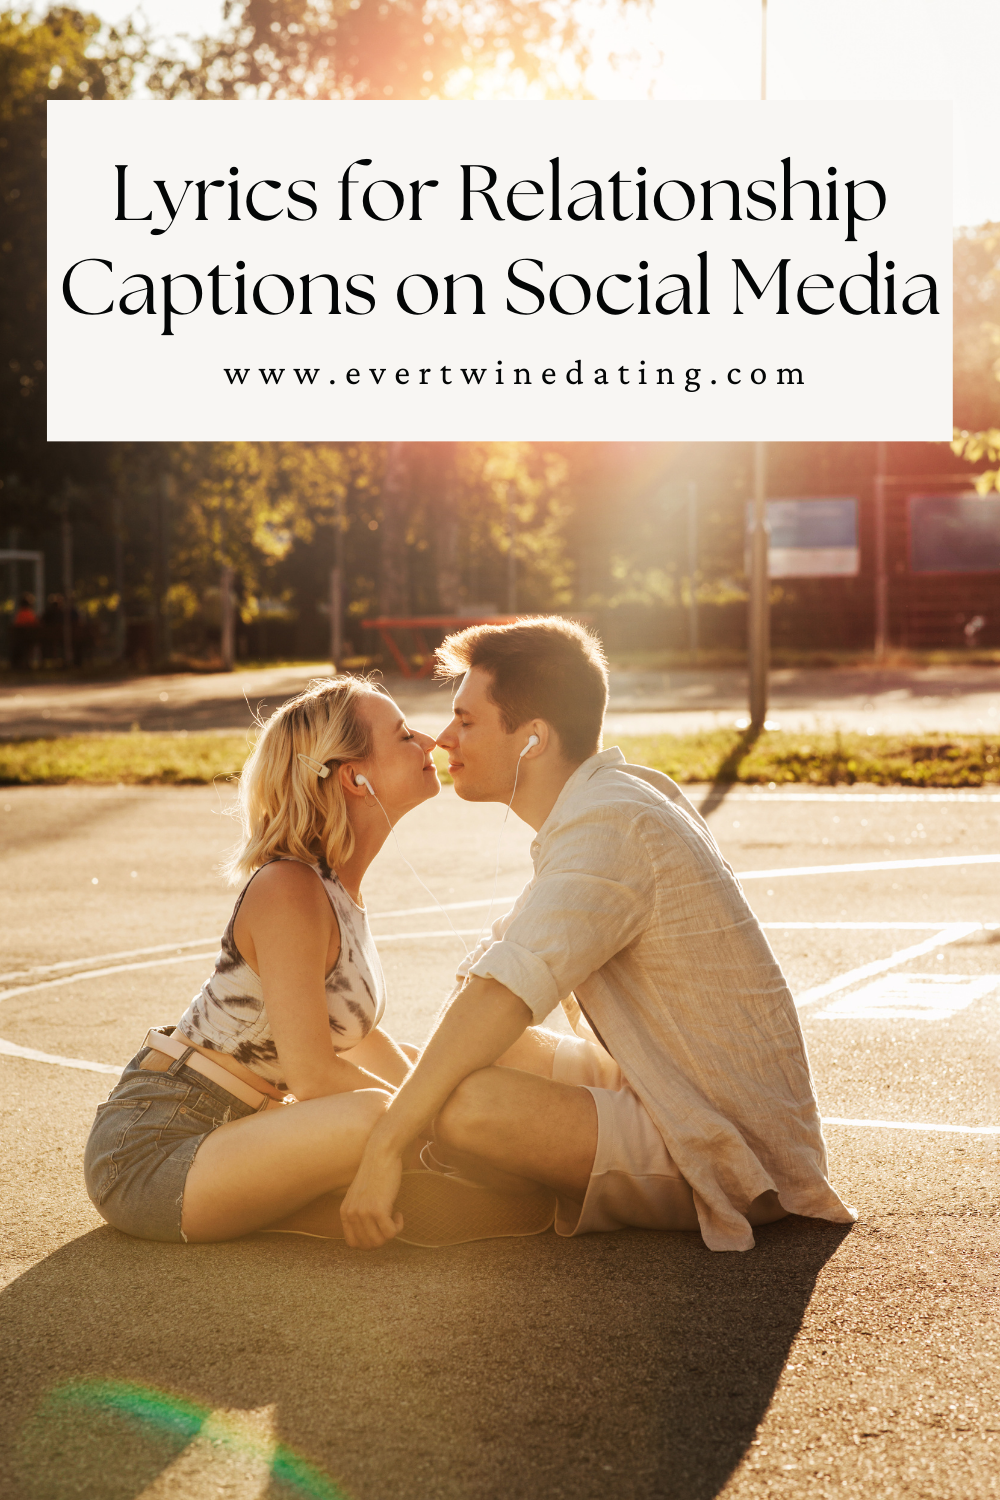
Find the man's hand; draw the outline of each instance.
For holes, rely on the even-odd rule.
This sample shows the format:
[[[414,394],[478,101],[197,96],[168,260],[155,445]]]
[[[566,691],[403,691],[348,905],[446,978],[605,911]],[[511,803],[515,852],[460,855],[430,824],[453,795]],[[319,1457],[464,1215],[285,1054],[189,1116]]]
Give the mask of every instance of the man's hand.
[[[451,1003],[410,1074],[402,1084],[370,1136],[354,1180],[342,1204],[341,1215],[347,1244],[356,1248],[377,1249],[403,1229],[402,1215],[392,1213],[402,1177],[402,1159],[408,1147],[432,1122],[449,1096],[468,1074],[492,1064],[523,1033],[532,1016],[527,1005],[497,981],[473,977]]]
[[[403,1227],[402,1215],[392,1211],[401,1184],[402,1162],[398,1154],[369,1146],[363,1156],[356,1175],[341,1205],[341,1217],[346,1243],[353,1248],[376,1249],[395,1237]]]

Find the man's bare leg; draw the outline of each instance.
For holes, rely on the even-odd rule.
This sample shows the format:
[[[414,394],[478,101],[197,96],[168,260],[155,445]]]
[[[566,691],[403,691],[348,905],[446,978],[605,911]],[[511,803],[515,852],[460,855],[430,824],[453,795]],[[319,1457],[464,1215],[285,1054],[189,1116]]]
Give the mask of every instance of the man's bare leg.
[[[510,1065],[483,1069],[467,1076],[450,1097],[434,1122],[435,1154],[496,1186],[527,1187],[526,1181],[540,1183],[579,1203],[585,1197],[596,1152],[598,1131],[597,1110],[592,1096],[586,1088],[561,1084]]]

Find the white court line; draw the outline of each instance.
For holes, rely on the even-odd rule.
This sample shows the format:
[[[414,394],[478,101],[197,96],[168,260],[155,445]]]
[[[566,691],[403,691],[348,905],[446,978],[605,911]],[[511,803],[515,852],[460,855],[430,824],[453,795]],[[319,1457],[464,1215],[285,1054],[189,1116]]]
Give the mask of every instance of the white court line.
[[[903,1130],[920,1132],[994,1136],[1000,1134],[1000,1126],[984,1126],[976,1127],[957,1125],[854,1119],[842,1117],[822,1117],[821,1123],[825,1126],[836,1125],[861,1128]],[[49,1054],[0,1040],[0,1054],[75,1069],[119,1076],[125,1065],[108,1065]]]
[[[1000,863],[1000,854],[971,855],[885,861],[869,861],[836,865],[817,865],[734,872],[739,880],[779,878],[789,876],[820,875],[923,868],[975,865]],[[489,906],[492,902],[484,900],[445,904],[441,907],[419,907],[386,912],[369,912],[370,919],[399,917],[421,914],[432,914],[439,910],[458,910]],[[512,895],[495,898],[495,905],[514,901],[516,897]]]
[[[825,875],[928,868],[953,867],[1000,863],[1000,854],[954,856],[919,859],[865,862],[835,865],[821,865],[735,872],[738,880],[765,879],[812,875]]]
[[[62,987],[72,983],[122,973],[139,971],[193,961],[213,962],[218,952],[218,944],[208,953],[193,953],[136,963],[117,965],[65,974],[58,978],[0,991],[0,1001],[26,994]],[[380,934],[375,938],[376,946],[383,943],[468,936],[477,936],[477,929],[454,930],[419,931],[411,933]],[[181,945],[171,944],[172,949]]]
[[[943,927],[949,925],[941,921],[934,922],[882,921],[860,922],[822,922],[773,921],[760,923],[761,927],[766,930],[843,930],[847,931],[862,930],[882,931],[905,930],[939,930]],[[994,930],[999,924],[977,924],[985,930]]]
[[[507,896],[498,896],[492,899],[482,899],[431,906],[402,909],[384,912],[369,911],[369,920],[405,917],[412,915],[434,914],[438,911],[451,911],[485,907],[507,903],[513,903],[517,898],[515,894]]]
[[[818,875],[943,866],[958,866],[1000,862],[1000,855],[969,855],[938,858],[781,868],[771,870],[736,872],[739,880],[765,879],[804,875]],[[37,973],[56,972],[121,958],[213,944],[218,948],[218,939],[207,938],[203,940],[188,940],[82,958],[0,975],[0,983]],[[378,912],[369,912],[370,921],[435,913],[439,910],[466,910],[513,902],[517,895],[506,895],[495,898]],[[846,930],[853,926],[904,930],[910,927],[925,927],[933,924],[888,923],[882,924],[831,924],[765,923],[766,927],[837,928],[843,926]],[[378,935],[377,941],[399,941],[404,935]],[[101,973],[120,972],[133,966],[126,965],[120,970],[102,969]],[[464,930],[462,935],[477,935],[471,930]],[[9,995],[25,992],[20,990],[5,992]]]
[[[8,1041],[0,1039],[0,1054],[77,1069],[108,1074],[119,1075],[123,1070],[124,1065],[107,1065],[49,1054],[33,1049],[22,1047]]]
[[[982,928],[980,923],[956,923],[949,925],[922,942],[900,950],[885,959],[870,962],[811,989],[796,998],[795,1003],[798,1009],[847,988],[868,977],[885,972],[934,949],[954,942]]]
[[[822,1117],[822,1125],[834,1125],[943,1133],[950,1133],[970,1135],[1000,1135],[1000,1126],[985,1126],[977,1127],[923,1123],[854,1119],[838,1117]]]
[[[82,968],[90,964],[106,964],[118,959],[144,956],[148,954],[176,951],[182,948],[214,946],[218,949],[220,940],[217,936],[202,939],[173,942],[103,954],[50,964],[33,966],[27,969],[0,974],[0,984],[31,976]],[[449,903],[442,906],[419,907],[383,912],[369,912],[369,920],[406,917],[414,915],[434,914],[439,910],[461,910],[492,905],[488,898],[476,901]],[[514,903],[515,895],[497,897],[493,904]],[[393,940],[391,936],[384,937],[380,935],[379,940]],[[463,935],[474,935],[471,929]]]
[[[836,865],[818,865],[735,872],[738,880],[779,878],[791,876],[820,875],[955,866],[961,866],[1000,863],[1000,854],[954,856],[886,861],[869,861]],[[399,917],[418,914],[432,914],[438,910],[455,910],[489,906],[489,899],[466,902],[445,904],[441,907],[412,908],[380,913],[370,912],[369,917],[373,920],[377,917]],[[495,897],[495,905],[515,901],[515,896]]]
[[[24,970],[0,974],[0,983],[4,983],[17,979],[75,968],[79,968],[90,963],[106,963],[113,960],[198,946],[203,947],[214,943],[218,946],[219,939],[207,937],[205,939],[181,941],[128,950],[51,964],[34,966]]]
[[[62,963],[38,963],[29,969],[16,969],[8,974],[0,974],[0,984],[9,984],[9,980],[25,980],[35,974],[57,974],[68,969],[81,969],[89,963],[110,963],[115,959],[138,959],[148,953],[170,953],[181,948],[207,948],[212,944],[219,949],[219,938],[187,938],[182,942],[158,942],[150,948],[123,948],[120,953],[96,953],[85,959],[67,959]],[[459,912],[473,906],[489,906],[490,900],[478,901],[449,901],[443,906],[407,906],[397,912],[369,912],[369,921],[395,916],[426,916],[442,910],[446,912]],[[517,901],[516,895],[498,895],[493,903],[496,907],[504,901]],[[392,937],[379,935],[378,942],[392,942]],[[474,930],[468,928],[465,937],[474,936]]]
[[[216,943],[209,953],[174,954],[169,958],[83,970],[76,973],[65,973],[59,978],[0,991],[0,1000],[59,987],[85,979],[102,977],[125,972],[133,972],[191,961],[212,962],[219,947]],[[767,930],[929,930],[949,932],[955,924],[899,922],[768,922],[760,924]],[[375,935],[376,944],[480,935],[476,929],[437,930]],[[844,987],[869,974],[882,971],[868,965],[835,982],[838,987]],[[43,967],[40,971],[67,970],[79,964],[97,962],[97,959],[81,959]],[[902,950],[903,955],[880,961],[885,967],[892,967],[917,954],[918,949]],[[975,930],[989,930],[998,924],[961,924],[960,936]],[[175,949],[186,946],[200,946],[200,939],[188,943],[173,943],[135,952],[161,951],[165,947]],[[810,991],[796,1002],[801,1005],[822,997],[818,992]],[[953,941],[954,936],[929,939],[929,947]],[[421,908],[395,914],[406,915],[435,910]],[[920,952],[927,951],[927,946],[918,946]]]
[[[821,792],[794,792],[777,789],[773,792],[730,793],[725,800],[727,805],[735,801],[756,803],[763,802],[785,802],[890,803],[894,804],[907,802],[926,803],[1000,803],[1000,794],[936,791],[895,793],[891,792],[871,793],[842,793],[832,789]]]
[[[66,974],[59,978],[30,985],[20,986],[10,990],[0,991],[0,1001],[28,993],[32,993],[59,987],[82,980],[94,979],[120,973],[150,969],[156,967],[192,961],[213,961],[218,951],[218,944],[210,954],[194,953],[140,963],[117,965],[95,970],[87,970],[74,974]]]
[[[429,938],[439,938],[477,936],[482,929],[443,929],[430,931],[417,931],[410,933],[382,934],[374,934],[374,940],[377,948],[382,943],[401,941],[418,940]]]

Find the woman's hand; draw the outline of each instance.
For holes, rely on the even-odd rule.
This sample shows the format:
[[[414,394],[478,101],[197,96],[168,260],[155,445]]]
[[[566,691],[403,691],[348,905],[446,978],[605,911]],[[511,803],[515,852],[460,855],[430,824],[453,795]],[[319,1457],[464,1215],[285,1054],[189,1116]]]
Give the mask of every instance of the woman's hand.
[[[403,1216],[392,1211],[401,1185],[402,1159],[397,1153],[380,1149],[370,1143],[364,1153],[356,1175],[342,1203],[340,1212],[346,1243],[353,1248],[376,1249],[397,1235],[403,1229]]]

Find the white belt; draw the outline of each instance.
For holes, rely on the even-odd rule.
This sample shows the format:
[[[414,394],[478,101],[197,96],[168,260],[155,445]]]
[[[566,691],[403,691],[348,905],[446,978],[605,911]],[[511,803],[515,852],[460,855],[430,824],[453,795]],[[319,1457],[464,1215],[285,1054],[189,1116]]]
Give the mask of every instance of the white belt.
[[[259,1109],[265,1104],[294,1103],[292,1095],[286,1095],[284,1100],[257,1090],[232,1073],[213,1062],[197,1050],[155,1028],[148,1031],[143,1043],[144,1047],[176,1059],[185,1058],[185,1066],[190,1067],[255,1109]]]

